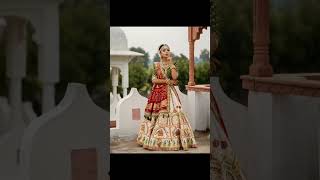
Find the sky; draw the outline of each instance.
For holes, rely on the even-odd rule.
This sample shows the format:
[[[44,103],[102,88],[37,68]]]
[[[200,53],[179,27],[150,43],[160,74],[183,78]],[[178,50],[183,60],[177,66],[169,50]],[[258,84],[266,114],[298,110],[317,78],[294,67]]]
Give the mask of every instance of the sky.
[[[128,47],[141,47],[148,52],[152,59],[157,52],[157,49],[161,43],[168,44],[172,53],[176,55],[180,55],[181,53],[188,57],[189,55],[188,31],[188,27],[120,27],[125,33],[127,37],[128,43]],[[206,28],[200,36],[200,39],[195,42],[195,57],[199,57],[200,53],[202,49],[206,49],[210,51],[210,27]]]

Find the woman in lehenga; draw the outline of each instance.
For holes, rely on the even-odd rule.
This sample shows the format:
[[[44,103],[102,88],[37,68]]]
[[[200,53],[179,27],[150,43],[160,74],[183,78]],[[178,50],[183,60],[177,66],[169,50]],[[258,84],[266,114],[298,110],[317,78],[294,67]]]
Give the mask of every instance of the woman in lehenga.
[[[190,124],[185,114],[182,109],[180,99],[174,86],[179,82],[177,80],[178,76],[177,67],[172,62],[170,54],[170,47],[166,44],[161,44],[158,49],[160,56],[160,62],[155,62],[153,71],[152,80],[153,85],[152,90],[149,96],[145,111],[144,119],[140,126],[140,128],[136,142],[144,148],[149,150],[170,151],[176,151],[181,149],[186,150],[197,147],[196,141]]]
[[[210,94],[210,107],[212,118],[210,131],[211,131],[210,163],[210,172],[212,180],[246,180],[245,176],[240,166],[240,163],[235,153],[232,148],[226,128],[217,102],[212,92]]]

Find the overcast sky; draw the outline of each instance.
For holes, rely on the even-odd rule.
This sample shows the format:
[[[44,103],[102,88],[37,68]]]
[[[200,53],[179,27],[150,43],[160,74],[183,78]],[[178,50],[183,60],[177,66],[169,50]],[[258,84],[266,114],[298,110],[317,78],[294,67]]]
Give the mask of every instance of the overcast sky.
[[[126,34],[128,41],[128,47],[141,47],[149,53],[151,59],[153,58],[160,44],[164,43],[169,45],[173,53],[177,55],[181,53],[188,57],[189,56],[188,33],[188,27],[120,27]],[[210,27],[206,28],[200,36],[200,39],[195,42],[195,56],[198,57],[202,49],[210,50]]]

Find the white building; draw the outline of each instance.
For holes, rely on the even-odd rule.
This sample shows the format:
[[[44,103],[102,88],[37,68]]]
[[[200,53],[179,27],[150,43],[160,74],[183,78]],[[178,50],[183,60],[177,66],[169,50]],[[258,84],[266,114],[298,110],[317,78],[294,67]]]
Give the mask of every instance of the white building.
[[[119,75],[120,73],[122,76],[122,80],[123,96],[124,98],[127,94],[127,89],[129,86],[129,78],[128,65],[131,59],[137,56],[143,56],[143,54],[129,50],[128,45],[128,41],[126,36],[123,30],[119,27],[111,27],[110,30],[110,66],[113,91],[113,96],[114,98],[117,94],[117,90]]]
[[[85,85],[70,83],[62,101],[56,107],[54,86],[59,80],[59,38],[59,12],[58,8],[62,0],[1,0],[0,5],[0,41],[6,40],[6,75],[9,80],[9,97],[0,97],[0,180],[36,180],[51,179],[68,180],[74,176],[81,176],[87,179],[96,179],[103,180],[108,179],[109,163],[109,149],[107,145],[109,141],[104,138],[109,132],[109,128],[106,128],[105,119],[110,114],[94,104],[87,92]],[[32,39],[38,45],[38,75],[42,88],[42,115],[38,118],[33,110],[31,102],[22,102],[22,81],[26,76],[27,53],[26,42],[26,26],[28,22],[36,29]],[[93,163],[97,165],[88,168],[87,163]]]

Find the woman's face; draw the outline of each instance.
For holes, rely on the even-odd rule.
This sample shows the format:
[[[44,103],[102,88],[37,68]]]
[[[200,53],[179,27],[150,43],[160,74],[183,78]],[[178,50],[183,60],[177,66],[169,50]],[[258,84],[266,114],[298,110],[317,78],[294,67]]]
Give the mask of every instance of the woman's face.
[[[170,57],[170,51],[169,47],[165,46],[163,48],[162,47],[160,51],[160,55],[162,58],[166,58]]]

